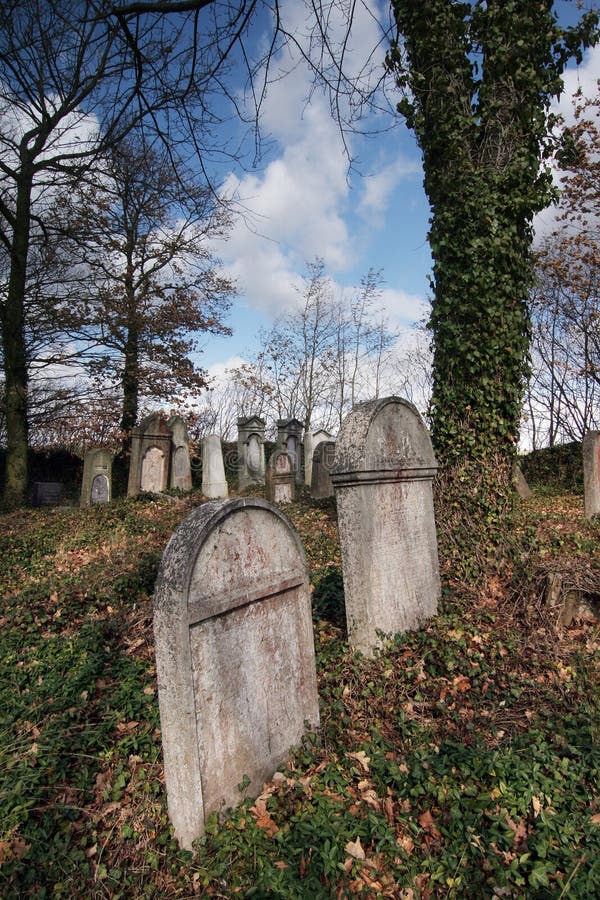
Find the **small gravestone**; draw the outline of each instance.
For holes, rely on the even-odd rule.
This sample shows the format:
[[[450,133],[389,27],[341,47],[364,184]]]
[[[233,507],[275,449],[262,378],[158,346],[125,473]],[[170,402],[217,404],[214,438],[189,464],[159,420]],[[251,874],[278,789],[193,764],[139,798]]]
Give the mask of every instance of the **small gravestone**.
[[[530,499],[532,496],[532,492],[520,466],[518,462],[515,461],[512,470],[512,482],[518,494],[521,499]]]
[[[302,484],[301,457],[301,447],[303,424],[295,418],[290,418],[277,421],[277,448],[288,453],[292,461],[293,470],[296,482]]]
[[[240,490],[254,484],[265,484],[265,455],[264,451],[265,429],[266,422],[257,416],[238,418],[238,483]]]
[[[87,452],[84,459],[84,463],[80,503],[80,507],[87,507],[91,505],[107,503],[111,502],[112,488],[112,469],[113,453],[107,449],[96,448]]]
[[[259,498],[209,502],[195,510],[177,529],[163,554],[154,601],[154,627],[161,726],[169,814],[180,846],[191,850],[192,842],[204,833],[207,816],[236,805],[242,798],[238,785],[246,779],[250,797],[259,794],[263,784],[288,757],[289,750],[300,742],[307,722],[317,727],[319,719],[309,583],[305,556],[296,531],[280,511]]]
[[[179,416],[171,416],[167,422],[167,426],[171,433],[171,466],[168,486],[172,489],[177,489],[188,492],[192,490],[192,480],[189,449],[189,440],[187,428],[184,420]]]
[[[321,441],[313,453],[311,472],[312,470],[311,493],[311,497],[315,499],[324,499],[334,495],[334,491],[330,473],[333,465],[336,446],[335,442],[331,441]]]
[[[414,629],[436,613],[441,590],[433,502],[432,481],[437,468],[429,435],[416,409],[411,403],[395,396],[357,405],[345,419],[336,444],[335,459],[331,474],[336,493],[349,643],[366,654],[371,654],[379,641],[378,632],[392,634]]]
[[[583,442],[584,501],[584,507],[585,515],[588,519],[600,514],[600,431],[588,431],[584,437]]]
[[[292,459],[286,451],[276,449],[271,456],[267,465],[266,480],[266,497],[274,503],[290,503],[294,501],[295,495],[295,476]]]
[[[60,504],[62,500],[63,484],[59,482],[34,482],[32,494],[32,507],[55,506]]]
[[[202,445],[202,493],[210,499],[219,499],[228,497],[228,486],[226,480],[220,436],[216,435],[208,435],[203,438]]]
[[[314,453],[319,444],[328,441],[333,441],[333,435],[322,429],[315,432],[306,431],[304,439],[304,475],[305,484],[310,488],[312,484],[312,462]]]
[[[160,413],[153,413],[148,416],[132,431],[130,463],[127,496],[135,496],[141,492],[159,493],[167,489],[170,466],[172,436],[164,416]]]

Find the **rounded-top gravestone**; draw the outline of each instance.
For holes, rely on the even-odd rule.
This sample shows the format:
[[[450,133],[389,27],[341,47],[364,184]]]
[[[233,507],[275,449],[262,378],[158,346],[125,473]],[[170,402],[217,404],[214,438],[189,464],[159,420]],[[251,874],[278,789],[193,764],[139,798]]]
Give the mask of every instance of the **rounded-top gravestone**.
[[[287,758],[291,748],[300,742],[307,721],[317,727],[319,720],[309,581],[304,551],[292,525],[278,509],[257,498],[209,502],[196,509],[176,530],[163,555],[154,599],[154,626],[160,714],[169,812],[177,839],[187,849],[204,831],[207,816],[236,805],[242,798],[238,786],[247,775],[249,796],[259,794],[264,783]]]
[[[338,437],[331,477],[336,492],[349,642],[368,655],[380,642],[378,632],[392,634],[414,629],[436,612],[440,591],[437,541],[434,517],[432,483],[437,467],[429,435],[415,407],[407,401],[395,396],[360,404],[347,416]]]

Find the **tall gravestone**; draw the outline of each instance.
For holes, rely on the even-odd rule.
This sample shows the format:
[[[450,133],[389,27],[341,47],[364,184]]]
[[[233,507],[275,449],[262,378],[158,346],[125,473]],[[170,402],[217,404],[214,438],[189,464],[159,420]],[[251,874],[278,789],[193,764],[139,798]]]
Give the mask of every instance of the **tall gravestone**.
[[[132,432],[128,488],[127,492],[128,496],[135,496],[142,491],[158,493],[167,489],[170,465],[171,447],[171,432],[168,427],[165,417],[160,413],[153,413],[142,420],[139,426],[135,427]]]
[[[277,448],[288,453],[292,461],[293,468],[295,479],[298,484],[302,484],[302,438],[303,424],[295,418],[277,420]]]
[[[287,452],[276,448],[269,459],[266,474],[266,495],[268,500],[277,503],[292,503],[295,497],[295,474],[291,457]]]
[[[238,483],[240,490],[253,484],[265,484],[265,454],[264,450],[265,430],[265,421],[256,415],[249,417],[239,417],[237,421],[238,427]]]
[[[112,467],[113,453],[107,449],[95,448],[87,452],[84,459],[84,463],[80,503],[82,507],[110,502],[112,497]]]
[[[312,484],[312,462],[314,453],[319,444],[327,441],[329,442],[333,441],[333,435],[323,429],[314,432],[306,431],[304,439],[304,480],[306,485],[310,488]]]
[[[587,518],[600,514],[600,431],[588,431],[584,437],[583,442],[584,501],[584,511]]]
[[[171,434],[171,458],[169,484],[170,489],[176,488],[186,492],[192,490],[192,480],[189,449],[189,438],[186,423],[180,416],[171,416],[167,422],[167,426]]]
[[[336,443],[332,441],[321,441],[313,453],[311,469],[312,473],[311,490],[311,497],[315,499],[324,499],[334,495],[334,490],[331,478],[331,471],[334,461]]]
[[[360,404],[346,417],[338,438],[331,476],[336,492],[349,642],[367,655],[379,643],[377,632],[398,633],[417,628],[422,622],[436,613],[441,590],[433,502],[432,481],[437,468],[429,435],[415,407],[403,399],[390,397]]]
[[[202,442],[202,493],[210,499],[220,499],[228,497],[228,487],[226,479],[222,451],[221,440],[218,435],[206,435]]]
[[[207,816],[236,805],[242,798],[238,786],[247,775],[249,796],[255,796],[303,735],[306,721],[317,727],[319,719],[309,583],[304,551],[292,524],[274,507],[258,497],[206,503],[190,514],[174,533],[163,555],[154,600],[154,625],[160,716],[169,814],[179,843],[187,850],[204,831]]]

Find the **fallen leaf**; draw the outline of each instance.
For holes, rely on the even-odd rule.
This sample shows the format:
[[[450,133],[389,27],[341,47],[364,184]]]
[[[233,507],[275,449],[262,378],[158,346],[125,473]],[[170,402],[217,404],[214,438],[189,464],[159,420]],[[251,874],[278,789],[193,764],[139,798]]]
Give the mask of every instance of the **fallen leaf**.
[[[589,821],[593,824],[600,825],[600,813],[593,815]]]
[[[365,772],[368,773],[369,769],[370,757],[368,757],[364,751],[360,750],[355,752],[349,752],[347,755],[348,757],[357,761]]]
[[[350,856],[356,859],[363,860],[367,857],[361,843],[359,835],[354,843],[351,841],[346,844],[345,848],[345,852]]]
[[[534,796],[532,798],[532,804],[534,812],[534,818],[537,818],[541,812],[542,808],[541,803],[538,797]]]

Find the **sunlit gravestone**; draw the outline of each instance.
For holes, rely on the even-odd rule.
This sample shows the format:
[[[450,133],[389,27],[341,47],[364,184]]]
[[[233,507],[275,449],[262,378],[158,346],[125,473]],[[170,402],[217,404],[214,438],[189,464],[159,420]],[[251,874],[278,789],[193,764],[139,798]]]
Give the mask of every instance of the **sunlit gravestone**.
[[[171,463],[169,481],[169,486],[186,492],[192,490],[192,480],[189,447],[189,438],[186,424],[181,416],[171,416],[166,423],[171,435]]]
[[[107,449],[95,448],[87,452],[84,458],[84,465],[80,503],[81,507],[110,502],[112,493],[112,467],[113,453]]]
[[[276,503],[292,503],[295,498],[295,473],[292,459],[287,452],[275,449],[267,464],[265,488],[267,499]]]
[[[306,722],[318,727],[319,719],[309,583],[305,555],[296,531],[281,512],[262,499],[248,498],[205,503],[186,518],[171,538],[162,558],[154,600],[154,626],[161,727],[169,814],[180,845],[187,849],[204,833],[207,816],[237,805],[242,798],[238,785],[246,779],[248,795],[256,796],[304,735]]]
[[[367,655],[381,642],[378,633],[393,634],[415,629],[436,613],[441,590],[433,503],[432,482],[437,466],[428,432],[415,407],[403,399],[391,397],[360,404],[347,416],[338,437],[331,475],[336,493],[349,643]]]
[[[600,431],[588,431],[584,437],[583,442],[584,501],[584,507],[585,515],[588,519],[600,514]]]
[[[264,450],[265,428],[266,422],[258,416],[249,417],[239,417],[237,421],[238,427],[238,480],[239,488],[242,489],[254,484],[265,484],[265,455]]]
[[[221,499],[228,497],[228,487],[225,474],[221,442],[219,435],[206,435],[202,441],[202,493],[210,499]]]
[[[132,430],[131,441],[131,453],[127,494],[135,497],[140,491],[158,493],[167,489],[170,464],[171,448],[171,434],[164,416],[159,413],[153,413],[143,419],[141,423]]]

